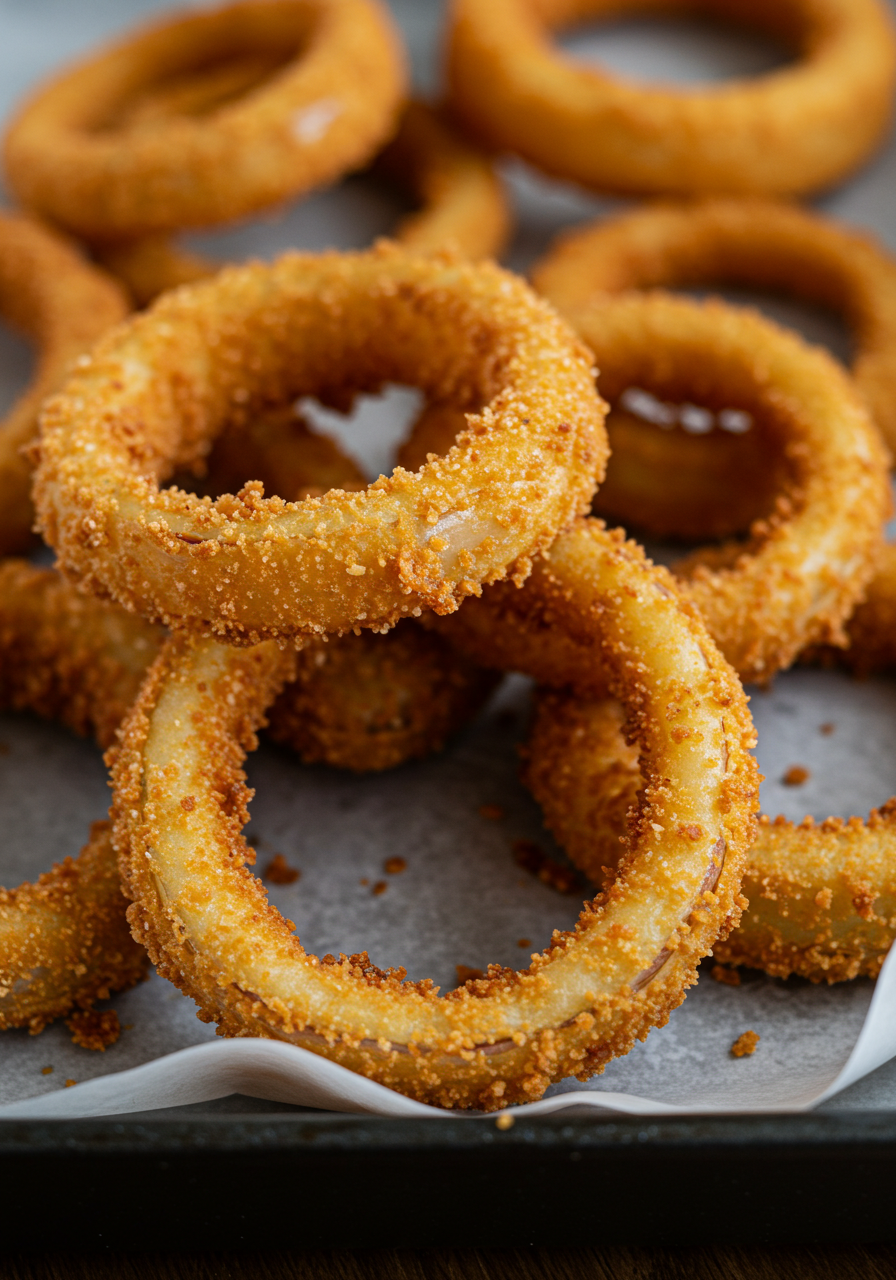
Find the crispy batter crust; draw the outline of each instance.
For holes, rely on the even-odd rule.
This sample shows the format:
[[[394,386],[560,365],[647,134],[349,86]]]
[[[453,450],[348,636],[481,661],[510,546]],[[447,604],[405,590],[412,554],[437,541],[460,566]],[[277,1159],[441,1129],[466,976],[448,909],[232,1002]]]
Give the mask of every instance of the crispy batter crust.
[[[709,199],[683,202],[660,202],[564,233],[532,271],[533,285],[562,312],[579,309],[603,294],[635,289],[736,285],[768,288],[840,311],[854,332],[853,377],[891,451],[896,453],[896,259],[878,240],[804,208],[762,199]],[[640,494],[634,491],[628,509],[614,508],[613,517],[632,524]],[[696,450],[711,448],[710,437],[691,437],[686,447]],[[728,440],[729,447],[746,446],[746,439]],[[625,449],[627,441],[621,438],[614,447]],[[676,454],[681,457],[682,441],[676,441]],[[721,537],[737,529],[719,530]]]
[[[60,387],[71,366],[109,327],[127,315],[128,305],[122,290],[104,272],[91,266],[69,242],[34,220],[0,212],[0,315],[34,342],[38,351],[37,369],[31,383],[0,424],[0,555],[26,550],[33,542],[34,512],[30,496],[31,467],[20,451],[36,437],[38,413],[42,401]]]
[[[808,818],[798,824],[761,815],[741,889],[748,901],[737,929],[714,945],[713,956],[722,963],[755,967],[779,978],[795,974],[815,982],[833,983],[863,975],[876,976],[896,934],[896,798],[871,813],[868,820],[830,818],[819,824]],[[597,886],[611,879],[624,849],[628,813],[633,812],[643,783],[636,750],[625,741],[623,709],[613,700],[587,701],[566,692],[541,690],[527,750],[524,779],[543,809],[546,824],[572,860]]]
[[[629,195],[725,193],[798,195],[831,185],[858,166],[882,140],[891,119],[896,53],[892,16],[881,0],[704,0],[696,6],[688,0],[453,0],[449,33],[448,74],[452,107],[471,133],[495,149],[514,151],[548,173],[603,191]],[[550,44],[552,30],[584,21],[655,12],[692,16],[696,12],[762,29],[795,50],[799,61],[770,75],[687,89],[631,83],[570,59]]]
[[[376,160],[375,167],[406,188],[422,207],[396,227],[395,240],[411,252],[425,254],[453,247],[472,260],[498,256],[510,233],[511,213],[503,185],[489,158],[454,129],[443,112],[420,101],[411,101],[403,110],[397,135]],[[126,284],[137,306],[145,306],[165,290],[204,278],[221,268],[221,263],[180,248],[166,234],[96,246],[97,258]]]
[[[177,290],[111,333],[44,412],[35,499],[44,533],[69,575],[149,618],[218,634],[237,644],[362,627],[380,629],[428,607],[445,614],[486,581],[527,574],[531,556],[546,548],[557,531],[586,507],[605,464],[604,406],[596,395],[590,357],[554,312],[515,277],[489,264],[467,265],[447,256],[416,258],[385,244],[364,254],[284,255],[278,262],[225,270],[215,280]],[[355,391],[374,390],[387,381],[415,383],[435,398],[486,404],[448,455],[412,475],[399,468],[356,495],[337,491],[298,503],[263,497],[258,485],[213,502],[176,489],[159,490],[159,480],[202,459],[221,430],[304,394],[345,406]]]
[[[801,650],[814,643],[844,643],[842,627],[874,572],[890,503],[887,454],[848,376],[829,356],[755,313],[716,302],[699,303],[660,293],[633,293],[606,300],[570,317],[575,327],[594,350],[601,370],[601,388],[613,403],[628,386],[642,387],[665,400],[747,410],[762,426],[786,463],[787,482],[770,517],[753,523],[750,540],[719,560],[710,549],[678,567],[688,595],[698,606],[715,641],[743,679],[764,680],[790,665]],[[508,601],[510,590],[503,585],[465,606],[445,631],[474,657],[487,649],[504,667],[524,669],[551,684],[566,682],[594,688],[594,677],[584,652],[579,674],[575,674],[575,653],[564,636],[558,640],[557,675],[550,676],[555,657],[529,665],[535,635],[526,636],[527,653],[515,655],[527,603]],[[497,630],[497,617],[517,616],[516,631]],[[549,646],[554,643],[549,633],[540,635]]]
[[[33,883],[0,892],[0,1028],[28,1026],[33,1034],[74,1007],[83,1008],[142,979],[148,966],[145,950],[132,940],[126,924],[118,870],[110,844],[108,823],[94,823],[89,841],[76,859],[66,858]],[[148,661],[158,650],[161,632],[126,614],[81,597],[57,575],[17,560],[5,560],[0,569],[0,706],[28,710],[63,722],[79,733],[93,732],[102,745],[108,745],[120,720],[133,701]],[[109,615],[99,626],[96,619],[103,612]]]
[[[7,178],[19,201],[88,240],[123,238],[213,224],[246,216],[296,196],[366,162],[392,133],[406,82],[402,47],[386,9],[375,0],[241,0],[215,9],[157,22],[63,72],[32,95],[15,116],[4,141]],[[217,88],[206,111],[209,84],[200,86],[198,107],[188,84],[199,72]],[[142,99],[161,96],[168,109],[140,111]],[[255,59],[257,83],[241,83],[240,74]]]
[[[363,955],[320,960],[306,952],[245,865],[248,851],[241,834],[248,799],[241,765],[265,706],[294,669],[295,656],[269,643],[243,649],[180,634],[171,639],[152,669],[113,758],[115,841],[132,905],[130,923],[163,971],[228,1035],[259,1035],[290,1040],[412,1096],[446,1106],[496,1107],[539,1096],[550,1082],[573,1073],[585,1079],[669,1016],[692,981],[698,961],[738,914],[738,890],[745,851],[752,837],[757,791],[752,726],[740,684],[711,642],[695,610],[680,601],[669,574],[648,564],[639,548],[593,523],[580,527],[551,567],[562,626],[589,639],[627,707],[649,781],[628,857],[615,884],[585,908],[574,931],[555,933],[551,947],[520,974],[492,965],[488,974],[441,998],[429,982],[405,983],[403,971],[382,973]]]

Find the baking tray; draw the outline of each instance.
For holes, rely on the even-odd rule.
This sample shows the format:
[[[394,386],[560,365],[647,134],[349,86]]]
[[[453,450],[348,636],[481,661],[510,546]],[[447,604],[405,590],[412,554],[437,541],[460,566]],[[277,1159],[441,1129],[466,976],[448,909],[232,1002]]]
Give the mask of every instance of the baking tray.
[[[651,1120],[595,1114],[520,1120],[504,1132],[488,1119],[395,1120],[316,1113],[238,1098],[167,1112],[89,1121],[0,1121],[0,1176],[4,1190],[4,1245],[8,1250],[34,1248],[185,1249],[212,1242],[216,1248],[389,1246],[737,1242],[888,1242],[896,1239],[896,1090],[857,1086],[846,1108],[799,1115],[689,1117]],[[15,56],[3,57],[2,116],[42,70],[139,17],[165,7],[154,0],[32,0],[0,0],[0,29],[20,40]],[[683,70],[753,74],[774,63],[774,53],[753,42],[738,47],[712,30],[661,24],[651,46],[622,26],[603,33],[595,48],[623,71],[665,75],[670,48]],[[524,226],[506,262],[523,270],[559,228],[612,207],[612,203],[538,180],[517,165],[510,174]],[[845,188],[820,201],[820,206],[896,241],[893,146]],[[408,39],[418,88],[436,84],[439,5],[428,0],[395,0],[392,5]],[[218,238],[216,251],[239,257],[251,247],[251,231]],[[845,355],[841,336],[820,322],[815,336]]]
[[[4,1188],[4,1249],[104,1249],[117,1250],[368,1247],[733,1243],[879,1243],[896,1241],[896,1114],[860,1113],[772,1117],[550,1119],[521,1121],[502,1133],[493,1122],[460,1118],[387,1120],[325,1114],[162,1117],[154,1115],[72,1122],[6,1122],[0,1126],[0,1181]]]

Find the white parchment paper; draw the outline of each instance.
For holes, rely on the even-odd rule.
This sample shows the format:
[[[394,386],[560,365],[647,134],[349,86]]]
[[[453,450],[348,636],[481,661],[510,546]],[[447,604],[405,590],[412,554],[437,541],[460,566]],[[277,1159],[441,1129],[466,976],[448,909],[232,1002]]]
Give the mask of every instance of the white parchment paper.
[[[303,873],[293,887],[269,886],[272,900],[296,923],[304,944],[319,953],[366,949],[378,965],[405,964],[413,978],[431,976],[445,988],[456,985],[455,965],[520,964],[577,916],[582,897],[560,896],[514,865],[512,841],[530,838],[561,859],[542,826],[539,811],[518,781],[518,744],[525,735],[530,686],[509,678],[480,718],[439,757],[367,779],[299,765],[289,753],[267,744],[249,761],[250,783],[257,788],[250,830],[261,871],[277,851]],[[668,1024],[588,1084],[565,1081],[524,1111],[534,1114],[575,1105],[649,1114],[682,1111],[786,1111],[817,1106],[896,1107],[896,964],[891,957],[876,985],[865,980],[826,988],[748,974],[738,989],[714,983],[707,971]],[[236,1094],[287,1105],[394,1115],[445,1114],[402,1097],[298,1048],[269,1041],[221,1041],[196,1018],[193,1002],[156,977],[111,1001],[126,1029],[105,1055],[78,1049],[60,1024],[35,1037],[12,1031],[0,1036],[0,1116],[90,1116],[206,1104]],[[790,817],[864,814],[896,790],[896,683],[796,670],[754,696],[765,811]],[[0,879],[12,885],[81,847],[89,824],[109,805],[105,774],[97,749],[31,717],[0,716]],[[0,116],[49,68],[161,6],[152,0],[0,0]],[[627,73],[683,79],[756,72],[774,64],[777,54],[766,45],[692,24],[618,25],[567,42],[577,56],[600,56]],[[389,230],[402,208],[399,198],[352,178],[273,219],[192,240],[222,257],[269,256],[286,247],[360,246]],[[557,231],[617,205],[536,176],[516,163],[505,166],[519,215],[519,231],[505,261],[523,271]],[[340,435],[373,475],[391,466],[392,450],[415,411],[415,393],[399,388],[365,404],[350,422],[319,412],[317,421]],[[896,244],[896,147],[892,146],[848,185],[819,204]],[[409,40],[418,85],[436,84],[439,6],[419,0],[392,4]],[[836,320],[782,301],[759,298],[764,308],[847,357],[848,340]],[[17,338],[0,334],[0,407],[26,379],[31,356]],[[753,1057],[734,1060],[730,1044],[748,1028],[762,1037]],[[779,780],[792,763],[811,770],[806,786],[786,789]],[[386,875],[384,861],[398,854],[408,863],[403,875]],[[500,805],[502,820],[482,818],[482,805]],[[835,723],[833,735],[819,733],[821,723]]]

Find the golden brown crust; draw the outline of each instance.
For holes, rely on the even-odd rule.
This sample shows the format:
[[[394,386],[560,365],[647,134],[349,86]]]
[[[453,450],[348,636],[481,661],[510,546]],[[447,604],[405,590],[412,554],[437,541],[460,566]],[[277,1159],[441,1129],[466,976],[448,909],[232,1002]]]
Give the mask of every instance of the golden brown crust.
[[[765,680],[786,667],[811,643],[843,643],[842,627],[875,570],[890,500],[887,453],[847,375],[829,356],[753,312],[714,302],[701,303],[660,293],[636,293],[610,298],[570,317],[575,328],[594,350],[601,372],[601,388],[613,403],[629,386],[641,387],[662,399],[749,412],[784,459],[788,479],[769,518],[753,523],[750,540],[725,562],[715,563],[709,554],[690,558],[684,589],[703,614],[713,638],[743,679]],[[475,658],[491,628],[489,618],[515,611],[521,636],[525,601],[508,602],[509,588],[500,586],[466,605],[446,626],[446,633]],[[511,633],[496,635],[501,665],[528,671],[544,682],[594,688],[594,677],[585,653],[577,675],[574,652],[563,638],[562,675],[550,676],[554,658],[529,665],[531,651],[514,658]],[[529,633],[528,650],[540,638]]]
[[[147,956],[128,934],[119,878],[106,823],[95,823],[88,843],[76,859],[66,858],[33,883],[0,892],[0,1028],[27,1026],[34,1034],[58,1016],[134,984],[146,973]],[[79,733],[92,732],[106,746],[135,697],[147,664],[159,649],[161,630],[93,600],[82,598],[52,571],[38,569],[22,561],[7,560],[0,565],[0,707],[32,711],[61,721]]]
[[[472,260],[498,256],[510,233],[511,213],[503,185],[489,158],[455,130],[443,112],[420,101],[412,101],[403,109],[396,136],[375,161],[375,168],[405,187],[422,207],[399,224],[393,237],[411,253],[429,254],[451,247]],[[180,248],[165,234],[96,246],[97,259],[126,284],[137,306],[146,306],[163,291],[204,278],[218,270],[224,264]]]
[[[0,213],[0,316],[34,342],[38,355],[35,376],[0,424],[0,555],[23,551],[33,543],[34,512],[30,496],[31,467],[20,451],[36,437],[38,413],[42,400],[60,388],[74,361],[93,345],[103,332],[125,316],[129,306],[120,288],[102,271],[90,265],[67,240],[35,221],[22,216]]]
[[[688,0],[666,0],[659,4],[636,0],[453,0],[449,33],[448,72],[451,106],[471,133],[496,150],[513,151],[550,174],[602,191],[629,195],[726,193],[797,195],[829,186],[848,174],[880,144],[891,118],[896,52],[892,18],[885,4],[872,0],[704,0],[697,12],[765,30],[796,51],[798,61],[770,75],[681,90],[621,80],[600,68],[579,64],[551,45],[552,30],[582,21],[654,12],[693,15],[696,6]]]
[[[810,210],[765,199],[715,199],[680,202],[663,201],[564,233],[531,272],[534,285],[563,313],[580,308],[603,294],[639,289],[734,285],[767,288],[837,310],[852,329],[854,344],[852,375],[892,453],[896,453],[896,259],[879,241]],[[712,448],[709,435],[675,443],[676,452]],[[617,506],[610,514],[628,524],[639,496],[635,488],[628,510]],[[727,440],[728,449],[745,448],[746,439]],[[705,526],[696,537],[716,532]],[[738,530],[720,529],[719,537]]]
[[[128,917],[164,974],[198,1001],[204,1017],[218,1021],[224,1034],[269,1036],[295,1042],[411,1096],[444,1105],[490,1109],[539,1096],[549,1082],[574,1073],[585,1079],[666,1019],[694,978],[697,962],[738,913],[738,888],[757,795],[752,726],[741,687],[717,652],[695,611],[679,600],[670,576],[646,562],[640,549],[592,523],[581,528],[551,565],[558,612],[571,633],[589,638],[627,707],[649,781],[629,855],[615,885],[585,909],[574,931],[555,934],[551,947],[522,974],[492,966],[488,974],[441,999],[430,984],[375,970],[365,954],[322,961],[307,954],[245,865],[248,851],[241,835],[247,797],[241,765],[264,707],[294,668],[294,656],[270,643],[246,649],[180,635],[171,639],[151,671],[113,759],[115,839],[132,905]]]
[[[7,179],[20,202],[88,240],[132,237],[233,220],[280,203],[366,162],[391,134],[404,89],[405,73],[402,48],[387,10],[375,0],[241,0],[218,8],[153,23],[62,73],[39,89],[20,109],[5,135]],[[212,79],[235,68],[237,79],[192,104],[189,82],[203,67]],[[141,101],[162,91],[167,109],[141,111]],[[241,84],[239,74],[257,58],[256,83]]]
[[[383,244],[361,254],[285,255],[276,262],[226,270],[213,281],[174,291],[106,337],[60,395],[45,405],[35,499],[45,536],[58,552],[64,571],[144,616],[225,636],[235,643],[364,627],[380,629],[428,607],[445,614],[484,582],[510,575],[523,578],[534,555],[589,502],[607,455],[601,402],[595,392],[590,357],[554,312],[515,277],[489,264],[469,265],[450,257],[414,258]],[[297,504],[263,497],[256,485],[214,502],[176,489],[159,490],[159,480],[202,461],[217,433],[261,410],[309,394],[340,405],[388,380],[418,384],[434,398],[486,404],[455,449],[414,476],[399,468],[357,495],[336,491]]]
[[[798,824],[761,815],[741,889],[748,902],[737,928],[713,946],[713,955],[721,963],[759,968],[777,978],[795,974],[812,981],[832,983],[860,976],[876,976],[896,934],[896,798],[870,814],[868,820],[830,818],[820,824],[807,819]],[[636,750],[625,742],[623,709],[612,700],[588,701],[564,692],[541,691],[528,744],[524,779],[543,810],[546,824],[576,866],[598,886],[610,879],[624,850],[628,812],[633,812],[643,783]]]
[[[449,738],[472,719],[494,689],[500,676],[461,657],[446,640],[409,621],[383,636],[368,632],[335,638],[328,643],[315,643],[299,653],[297,678],[285,688],[269,711],[269,736],[296,751],[305,763],[323,763],[360,772],[381,771],[440,750]]]

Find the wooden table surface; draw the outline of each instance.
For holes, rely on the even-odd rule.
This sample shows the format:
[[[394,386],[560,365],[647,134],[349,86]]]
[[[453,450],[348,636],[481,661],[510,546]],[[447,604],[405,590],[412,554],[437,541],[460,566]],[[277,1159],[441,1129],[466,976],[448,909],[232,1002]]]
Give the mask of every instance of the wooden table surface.
[[[802,1280],[809,1277],[830,1280],[889,1280],[896,1276],[896,1246],[865,1246],[750,1247],[657,1249],[621,1248],[604,1249],[400,1250],[159,1254],[0,1255],[1,1280],[250,1280],[389,1280],[672,1280]]]

